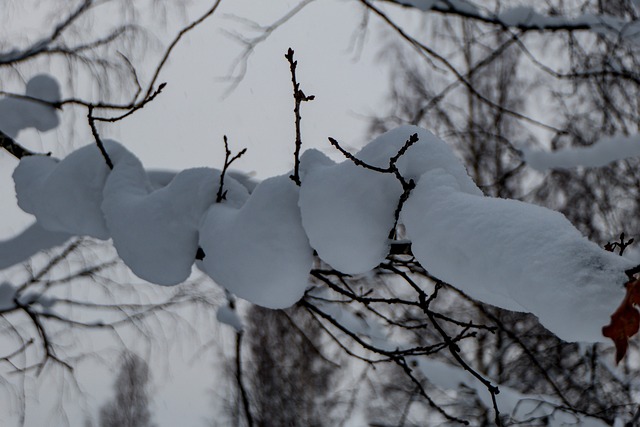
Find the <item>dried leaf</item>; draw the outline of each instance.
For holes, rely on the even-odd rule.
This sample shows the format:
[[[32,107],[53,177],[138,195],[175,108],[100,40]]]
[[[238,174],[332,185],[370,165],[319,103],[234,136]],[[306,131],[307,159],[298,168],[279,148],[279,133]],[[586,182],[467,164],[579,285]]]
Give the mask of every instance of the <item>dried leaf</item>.
[[[602,328],[603,336],[612,339],[616,347],[616,364],[625,356],[628,346],[628,342],[629,338],[636,334],[640,328],[640,313],[636,307],[640,304],[640,279],[632,280],[625,284],[626,290],[626,294],[621,304],[611,317],[610,324]]]

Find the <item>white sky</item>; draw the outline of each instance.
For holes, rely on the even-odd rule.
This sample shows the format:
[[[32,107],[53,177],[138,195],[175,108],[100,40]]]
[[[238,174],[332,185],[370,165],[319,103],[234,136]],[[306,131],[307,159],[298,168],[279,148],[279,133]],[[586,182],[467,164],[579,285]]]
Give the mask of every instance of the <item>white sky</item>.
[[[248,71],[242,83],[226,98],[221,98],[229,86],[219,78],[226,75],[241,46],[222,33],[221,28],[244,32],[244,27],[227,16],[232,13],[267,25],[298,3],[290,0],[234,0],[224,2],[214,17],[189,35],[174,52],[160,79],[169,84],[159,98],[126,121],[102,129],[102,136],[119,140],[138,156],[147,167],[177,169],[198,166],[221,167],[223,160],[222,135],[227,134],[234,152],[246,146],[249,152],[235,165],[238,169],[253,172],[260,178],[286,173],[293,165],[294,134],[292,89],[288,63],[283,57],[288,47],[294,48],[299,62],[298,78],[305,93],[316,95],[316,100],[302,105],[302,126],[304,147],[318,147],[335,156],[327,141],[328,135],[337,138],[347,147],[359,147],[366,142],[367,115],[372,114],[385,98],[386,68],[374,62],[377,51],[373,29],[377,27],[375,20],[370,25],[368,38],[360,57],[350,47],[362,17],[362,8],[355,2],[340,0],[317,0],[259,45],[250,58]],[[160,427],[177,425],[192,426],[205,425],[213,414],[211,390],[217,386],[210,355],[189,368],[185,357],[177,354],[169,356],[175,363],[167,375],[154,375],[154,419]],[[17,162],[3,150],[0,154],[0,193],[3,219],[0,223],[0,239],[14,235],[32,220],[16,206],[11,174]],[[112,372],[86,364],[76,372],[80,381],[86,388],[88,406],[97,405],[111,393]],[[27,425],[46,425],[52,410],[47,393],[42,393],[39,402],[31,400]],[[17,138],[28,146],[53,151],[59,135],[55,131],[43,136],[27,130]],[[210,5],[195,0],[187,12],[190,21]],[[64,402],[70,411],[72,425],[80,425],[84,419],[71,402]],[[91,141],[83,137],[64,144],[62,153]],[[175,33],[175,25],[163,35],[168,38]],[[225,345],[233,345],[227,338]]]

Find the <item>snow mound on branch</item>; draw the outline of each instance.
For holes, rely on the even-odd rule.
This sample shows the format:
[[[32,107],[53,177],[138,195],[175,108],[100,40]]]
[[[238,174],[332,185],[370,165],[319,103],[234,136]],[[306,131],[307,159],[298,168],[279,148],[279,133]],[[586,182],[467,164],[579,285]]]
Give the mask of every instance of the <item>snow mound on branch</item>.
[[[588,240],[560,213],[518,201],[478,196],[462,192],[455,179],[443,170],[434,170],[424,175],[404,206],[402,218],[410,238],[414,255],[429,272],[475,298],[490,304],[513,310],[530,312],[536,315],[544,326],[560,338],[569,341],[604,341],[601,330],[624,296],[623,285],[627,279],[624,271],[634,266],[631,261],[604,250]]]
[[[111,156],[114,166],[104,186],[102,208],[115,248],[122,259],[137,276],[150,282],[162,285],[174,285],[182,282],[189,277],[198,250],[198,228],[203,215],[215,200],[219,177],[219,172],[206,168],[190,169],[180,172],[164,187],[155,190],[140,161],[130,152],[122,150]]]
[[[106,240],[110,235],[101,212],[102,192],[109,170],[102,155],[95,143],[76,150],[61,161],[47,156],[33,156],[23,157],[14,172],[13,176],[19,206],[26,212],[33,214],[41,226],[47,230],[77,235],[86,235]],[[104,141],[105,148],[108,152],[113,153],[124,150],[122,146],[113,141]]]
[[[591,167],[601,167],[618,160],[622,160],[627,158],[640,156],[640,134],[628,137],[622,136],[601,139],[592,145],[584,147],[572,147],[554,151],[540,151],[527,148],[522,149],[524,161],[531,167],[540,171],[551,169],[566,169],[580,166]]]
[[[565,24],[569,24],[567,18],[559,16],[546,16],[542,15],[529,6],[515,6],[500,13],[497,17],[505,26],[532,26],[542,29],[548,26],[556,26]]]
[[[389,251],[388,237],[395,221],[395,211],[403,191],[400,183],[393,174],[374,171],[357,165],[349,159],[337,165],[317,151],[309,150],[303,154],[301,162],[302,187],[300,191],[300,206],[303,224],[311,244],[321,259],[343,273],[360,274],[373,269],[385,259]],[[417,179],[425,172],[434,168],[445,167],[465,191],[474,194],[482,194],[448,145],[428,131],[414,126],[401,126],[376,138],[354,156],[371,166],[384,169],[389,167],[390,159],[395,156],[412,134],[417,134],[418,139],[397,162],[398,171],[406,180]]]
[[[303,177],[299,203],[303,225],[312,247],[316,250],[321,259],[343,273],[356,274],[367,272],[384,260],[389,251],[388,235],[394,223],[394,214],[399,198],[402,193],[402,186],[393,175],[380,173],[358,166],[348,160],[337,165],[327,166],[319,163],[315,169],[311,167],[309,172]]]
[[[0,100],[0,130],[12,138],[16,137],[20,131],[29,128],[34,128],[42,132],[48,131],[58,126],[59,120],[56,109],[48,105],[32,100],[21,98],[15,98],[7,97]],[[47,102],[56,102],[61,99],[59,83],[51,76],[42,74],[31,78],[27,84],[25,96],[43,100]]]
[[[312,251],[302,225],[298,204],[298,189],[287,175],[266,179],[257,186],[245,204],[238,209],[221,204],[214,204],[205,215],[200,231],[200,244],[206,255],[202,263],[203,270],[228,291],[255,304],[274,309],[289,307],[302,297],[306,289],[313,260]]]

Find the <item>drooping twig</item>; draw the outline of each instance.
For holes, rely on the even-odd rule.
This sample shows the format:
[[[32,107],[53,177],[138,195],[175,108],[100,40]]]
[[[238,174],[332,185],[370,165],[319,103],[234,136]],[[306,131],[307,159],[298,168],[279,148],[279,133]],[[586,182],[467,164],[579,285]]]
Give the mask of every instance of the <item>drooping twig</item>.
[[[297,81],[296,75],[297,61],[294,60],[294,49],[289,48],[285,57],[289,61],[293,87],[293,93],[295,104],[294,108],[295,122],[295,134],[296,132],[294,159],[294,173],[290,177],[299,187],[301,184],[299,173],[299,156],[302,144],[300,126],[301,119],[300,108],[300,104],[315,99],[315,95],[305,95],[303,91],[300,89],[300,85]]]
[[[108,122],[113,123],[124,119],[128,117],[137,111],[145,107],[149,103],[155,99],[163,90],[166,86],[166,83],[162,82],[156,90],[151,93],[138,103],[133,104],[129,110],[125,113],[117,116],[109,117],[95,117],[94,120],[97,121]],[[94,108],[91,104],[88,108]]]
[[[216,203],[222,202],[226,197],[226,192],[224,189],[224,179],[229,166],[236,160],[246,153],[247,148],[243,149],[234,156],[233,157],[228,145],[228,140],[226,135],[223,136],[225,151],[225,159],[223,168],[220,175],[219,186],[216,199]]]
[[[90,127],[96,143],[109,169],[113,169],[114,166],[103,144],[96,127],[95,123],[95,119],[93,115],[93,106],[89,106],[88,111],[88,119]]]
[[[442,327],[436,319],[429,307],[429,306],[432,301],[433,294],[429,299],[424,292],[420,291],[419,294],[419,300],[423,308],[424,313],[426,314],[433,325],[442,338],[447,344],[450,353],[461,368],[468,372],[484,385],[490,394],[495,416],[494,420],[497,426],[502,426],[499,409],[497,403],[496,396],[500,391],[498,387],[493,384],[474,369],[464,360],[460,354],[460,347]]]

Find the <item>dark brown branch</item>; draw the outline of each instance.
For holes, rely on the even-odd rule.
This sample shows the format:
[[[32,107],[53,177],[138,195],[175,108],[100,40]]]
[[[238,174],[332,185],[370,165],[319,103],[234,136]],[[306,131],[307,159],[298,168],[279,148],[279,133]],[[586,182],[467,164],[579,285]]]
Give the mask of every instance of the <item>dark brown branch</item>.
[[[301,304],[311,312],[316,315],[324,319],[344,333],[357,343],[363,348],[378,354],[388,357],[389,360],[400,366],[408,377],[416,386],[420,392],[420,395],[428,402],[431,407],[435,409],[446,418],[451,421],[457,422],[468,426],[468,421],[460,419],[448,413],[441,407],[434,402],[428,394],[419,380],[413,375],[412,370],[405,358],[404,354],[412,354],[398,350],[394,351],[389,351],[375,347],[365,342],[354,333],[342,325],[332,317],[315,306],[306,300],[301,300]]]
[[[93,115],[93,108],[91,105],[88,109],[88,121],[95,141],[109,169],[113,169],[114,166],[106,150],[97,130],[95,123],[95,119]]]
[[[391,173],[390,169],[371,165],[354,156],[354,155],[342,148],[337,140],[331,137],[327,138],[333,147],[334,147],[349,160],[353,162],[356,165],[372,171],[383,173]]]
[[[604,247],[605,250],[612,252],[614,252],[616,248],[619,250],[619,255],[622,256],[627,247],[631,245],[634,241],[633,237],[627,241],[625,241],[625,234],[626,233],[622,232],[619,237],[619,242],[608,242]]]
[[[402,186],[403,192],[399,199],[398,204],[394,212],[394,222],[393,226],[389,232],[388,238],[393,241],[396,237],[396,231],[400,213],[404,204],[415,186],[415,182],[411,179],[408,180],[403,177],[397,166],[398,160],[404,155],[411,146],[418,142],[419,139],[417,134],[412,134],[409,138],[395,155],[389,159],[389,166],[385,168],[368,164],[341,147],[338,141],[333,138],[329,137],[330,143],[348,159],[356,165],[376,172],[393,174]]]
[[[303,91],[300,89],[300,85],[297,81],[296,73],[297,63],[294,59],[294,50],[290,47],[285,55],[290,65],[291,76],[293,88],[295,123],[295,140],[294,163],[294,173],[290,177],[299,187],[301,184],[299,173],[299,166],[300,162],[299,158],[302,145],[301,134],[301,119],[300,106],[302,102],[307,102],[315,99],[315,95],[305,95]]]

